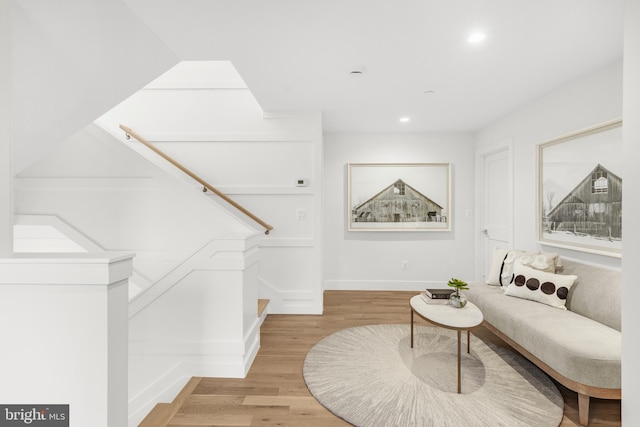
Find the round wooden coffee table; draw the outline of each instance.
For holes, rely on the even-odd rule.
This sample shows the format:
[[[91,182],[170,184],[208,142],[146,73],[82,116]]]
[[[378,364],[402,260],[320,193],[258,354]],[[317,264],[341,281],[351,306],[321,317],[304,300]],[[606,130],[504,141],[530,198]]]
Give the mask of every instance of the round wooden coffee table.
[[[461,387],[460,374],[461,368],[460,364],[461,360],[461,332],[467,330],[467,351],[469,354],[470,348],[470,329],[476,327],[482,323],[483,317],[481,310],[474,303],[469,302],[462,308],[456,308],[448,304],[429,304],[423,300],[419,294],[410,298],[411,316],[411,348],[413,348],[414,342],[414,312],[428,322],[444,328],[457,330],[457,353],[458,357],[457,366],[458,375],[457,392],[461,393]]]

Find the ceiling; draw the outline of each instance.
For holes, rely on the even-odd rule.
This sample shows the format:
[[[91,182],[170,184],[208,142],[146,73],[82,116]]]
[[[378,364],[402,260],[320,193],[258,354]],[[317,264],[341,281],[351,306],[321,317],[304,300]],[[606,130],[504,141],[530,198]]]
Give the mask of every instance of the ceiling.
[[[474,131],[570,81],[622,58],[623,44],[623,0],[257,0],[123,0],[181,60],[230,60],[265,110],[322,111],[324,132],[404,132]],[[486,39],[480,44],[468,44],[467,37],[475,30],[485,31]],[[363,70],[361,75],[350,74],[353,69]],[[410,122],[399,122],[400,117],[410,117]]]

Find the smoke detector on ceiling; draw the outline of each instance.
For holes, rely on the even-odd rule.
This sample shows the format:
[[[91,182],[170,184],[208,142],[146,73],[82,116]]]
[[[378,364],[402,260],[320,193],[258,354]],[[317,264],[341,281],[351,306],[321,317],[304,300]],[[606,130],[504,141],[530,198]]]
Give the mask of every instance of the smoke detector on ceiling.
[[[364,73],[364,67],[358,66],[360,67],[352,67],[349,72],[350,75],[356,77],[362,76]]]

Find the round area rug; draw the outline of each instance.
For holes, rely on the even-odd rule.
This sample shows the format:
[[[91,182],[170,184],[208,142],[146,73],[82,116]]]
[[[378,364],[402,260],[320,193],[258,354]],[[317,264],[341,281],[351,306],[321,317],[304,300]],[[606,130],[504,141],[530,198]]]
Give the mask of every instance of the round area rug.
[[[466,333],[462,333],[461,394],[457,394],[457,337],[455,331],[436,327],[414,326],[414,349],[410,348],[410,325],[374,325],[345,329],[323,339],[312,348],[305,359],[303,373],[308,389],[323,406],[346,421],[357,426],[439,426],[521,426],[532,427],[558,426],[562,420],[564,404],[562,396],[553,382],[534,365],[518,354],[471,336],[471,354],[466,354]]]

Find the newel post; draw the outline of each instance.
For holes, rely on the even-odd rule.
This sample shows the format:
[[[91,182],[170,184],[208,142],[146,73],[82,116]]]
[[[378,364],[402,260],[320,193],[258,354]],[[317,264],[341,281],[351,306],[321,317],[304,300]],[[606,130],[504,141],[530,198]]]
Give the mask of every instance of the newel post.
[[[19,417],[53,417],[48,419],[67,419],[70,426],[127,426],[128,326],[128,279],[132,272],[132,255],[106,253],[84,254],[8,254],[0,259],[0,396],[0,419]]]

